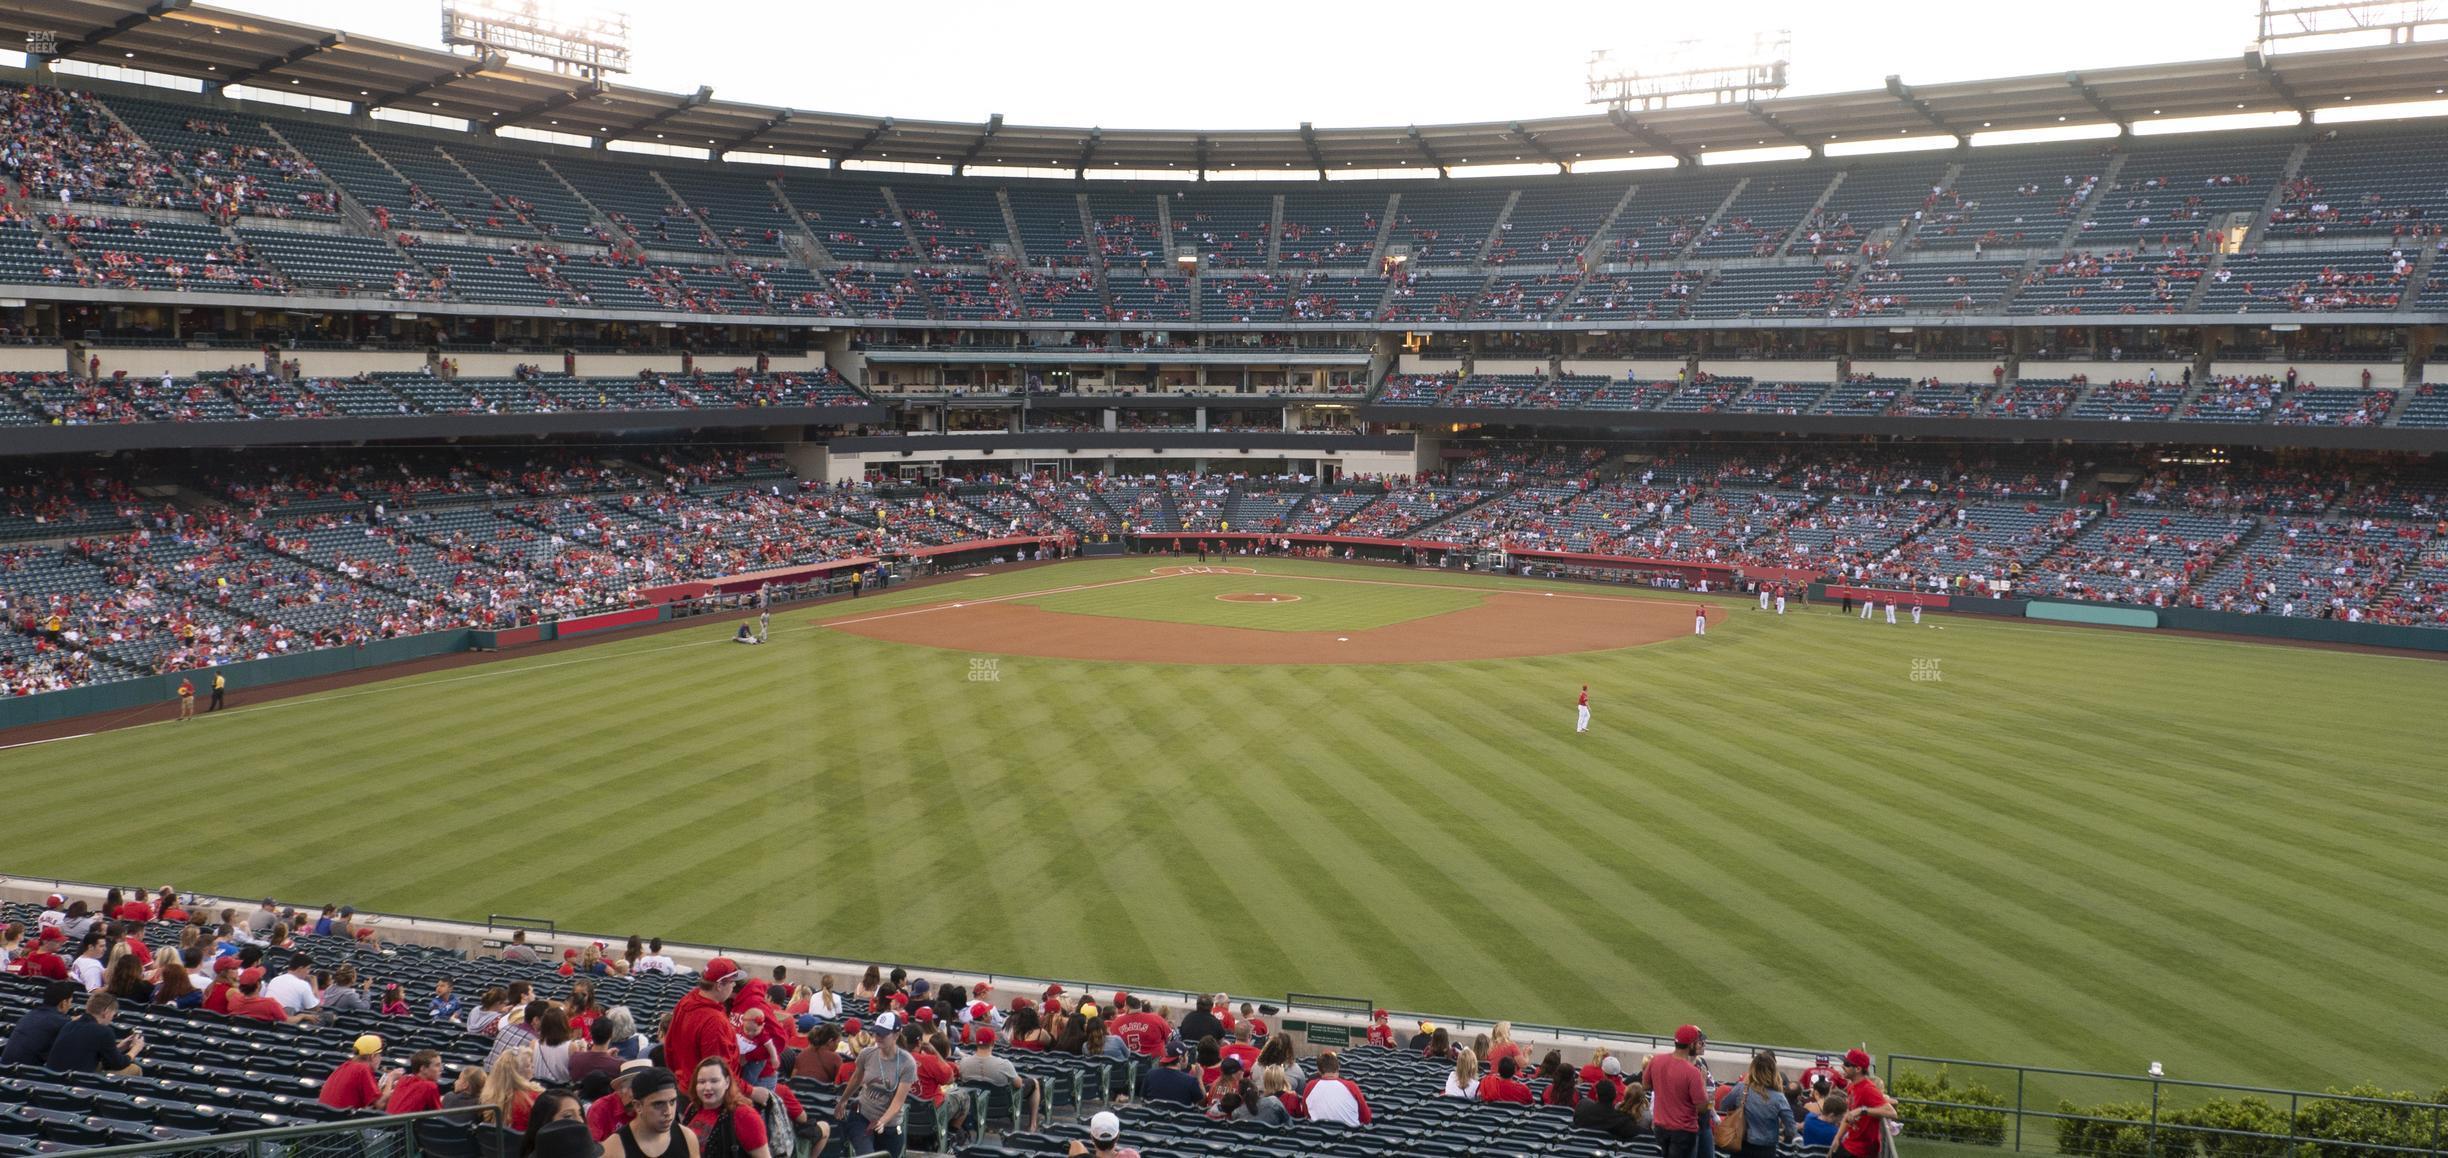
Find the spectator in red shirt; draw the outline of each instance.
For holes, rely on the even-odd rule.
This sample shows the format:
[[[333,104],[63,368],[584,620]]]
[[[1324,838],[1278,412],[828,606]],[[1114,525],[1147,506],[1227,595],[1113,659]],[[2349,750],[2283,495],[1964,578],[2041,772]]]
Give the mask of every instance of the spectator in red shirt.
[[[1482,1077],[1478,1084],[1478,1099],[1484,1102],[1528,1105],[1535,1104],[1531,1089],[1518,1079],[1519,1065],[1518,1057],[1506,1056],[1497,1063],[1493,1074]]]
[[[1871,1073],[1872,1059],[1865,1049],[1856,1048],[1847,1052],[1843,1060],[1843,1075],[1847,1083],[1848,1108],[1839,1123],[1838,1149],[1854,1158],[1871,1158],[1880,1154],[1887,1141],[1888,1124],[1898,1118],[1893,1105]]]
[[[716,957],[706,964],[696,987],[683,997],[671,1013],[664,1043],[665,1061],[675,1074],[694,1074],[699,1061],[711,1057],[723,1059],[726,1068],[736,1072],[738,1036],[728,1009],[742,977],[738,963],[727,957]]]
[[[244,969],[238,977],[236,994],[228,1000],[228,1012],[230,1016],[284,1023],[294,1020],[278,1000],[262,994],[263,970],[259,967]],[[312,1017],[301,1013],[300,1017]]]
[[[355,1038],[350,1054],[327,1078],[317,1099],[324,1105],[343,1110],[356,1110],[372,1107],[382,1100],[384,1091],[373,1066],[384,1044],[379,1036],[368,1034]]]
[[[948,1038],[939,1031],[906,1043],[917,1066],[917,1078],[913,1091],[914,1095],[938,1107],[946,1106],[947,1088],[958,1086],[960,1079],[959,1069],[950,1058],[952,1051]],[[965,1097],[951,1107],[949,1124],[956,1134],[966,1126],[971,1101]]]
[[[240,969],[239,963],[235,957],[218,957],[213,966],[213,980],[205,991],[201,1004],[206,1010],[226,1015],[229,1011],[229,1002],[236,993],[235,981]]]
[[[13,971],[20,976],[35,976],[53,980],[68,980],[69,972],[66,960],[57,954],[55,949],[64,943],[64,932],[59,926],[42,928],[33,947],[17,960]]]
[[[704,1147],[749,1158],[772,1158],[767,1129],[762,1115],[749,1102],[727,1059],[708,1056],[696,1063],[684,1119]],[[728,1134],[733,1150],[724,1151],[714,1144],[719,1134]]]
[[[1380,1008],[1373,1010],[1370,1024],[1366,1032],[1366,1044],[1371,1047],[1390,1048],[1394,1045],[1394,1035],[1388,1023],[1389,1012],[1385,1009]]]
[[[527,1128],[531,1112],[544,1088],[532,1079],[534,1052],[531,1045],[504,1051],[494,1062],[484,1081],[480,1101],[495,1108],[494,1122],[507,1125],[511,1131],[523,1133]]]
[[[1114,1019],[1109,1029],[1135,1054],[1162,1060],[1170,1057],[1171,1025],[1155,1014],[1145,1000],[1131,999],[1125,1007],[1129,1012]]]
[[[112,916],[119,920],[141,923],[149,922],[155,918],[155,909],[145,894],[138,892],[119,906]]]
[[[430,1049],[418,1051],[411,1056],[406,1072],[395,1079],[383,1106],[383,1113],[396,1115],[436,1109],[441,1107],[439,1082],[443,1067],[439,1052]]]
[[[1652,1096],[1652,1120],[1664,1158],[1695,1158],[1702,1130],[1708,1127],[1707,1081],[1697,1062],[1705,1054],[1706,1038],[1696,1026],[1686,1025],[1677,1028],[1674,1050],[1653,1056],[1643,1068],[1641,1084]]]
[[[1490,1035],[1491,1044],[1486,1052],[1485,1063],[1492,1068],[1509,1057],[1518,1059],[1524,1056],[1523,1048],[1513,1040],[1512,1027],[1509,1021],[1498,1021],[1492,1028]]]

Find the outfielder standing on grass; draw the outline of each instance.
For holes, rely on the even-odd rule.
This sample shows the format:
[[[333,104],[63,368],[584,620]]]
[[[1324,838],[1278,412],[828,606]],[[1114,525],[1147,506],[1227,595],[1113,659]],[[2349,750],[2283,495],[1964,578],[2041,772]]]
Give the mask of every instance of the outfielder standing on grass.
[[[1698,636],[1705,636],[1707,625],[1707,610],[1705,605],[1695,605],[1695,617],[1694,634]]]
[[[1588,685],[1583,684],[1578,696],[1576,733],[1586,733],[1589,729],[1591,717]]]
[[[770,587],[762,584],[756,592],[755,602],[758,612],[758,640],[763,643],[769,638],[770,624]]]

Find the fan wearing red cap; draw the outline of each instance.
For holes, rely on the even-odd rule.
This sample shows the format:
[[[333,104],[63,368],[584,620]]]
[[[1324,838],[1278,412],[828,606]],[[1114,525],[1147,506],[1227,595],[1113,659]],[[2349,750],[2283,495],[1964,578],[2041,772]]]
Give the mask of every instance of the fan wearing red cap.
[[[1389,1011],[1380,1007],[1372,1011],[1370,1024],[1366,1032],[1366,1044],[1373,1047],[1392,1048],[1394,1044],[1394,1034],[1388,1022]]]
[[[229,1000],[229,1015],[236,1018],[249,1018],[273,1022],[287,1022],[294,1019],[279,1001],[262,993],[264,970],[258,966],[241,970],[237,978],[237,993]],[[301,1013],[299,1017],[311,1018],[311,1014]]]
[[[1652,1095],[1652,1121],[1665,1158],[1693,1158],[1709,1122],[1707,1080],[1697,1061],[1706,1051],[1706,1036],[1694,1025],[1683,1025],[1675,1033],[1675,1049],[1652,1056],[1644,1066],[1640,1079]]]
[[[57,927],[47,927],[42,929],[34,941],[12,964],[12,972],[21,976],[34,976],[52,980],[68,980],[70,971],[67,962],[54,950],[64,944],[64,931]]]
[[[665,1065],[676,1074],[695,1074],[697,1063],[707,1057],[720,1057],[737,1078],[737,1036],[731,1018],[729,1005],[742,976],[738,964],[728,957],[716,957],[706,963],[696,986],[683,996],[672,1012],[665,1038]]]
[[[1013,1062],[995,1054],[997,1035],[991,1027],[976,1026],[969,1043],[969,1052],[958,1063],[958,1074],[962,1083],[1012,1089],[1015,1093],[1014,1106],[1027,1108],[1026,1123],[1020,1129],[1032,1132],[1036,1130],[1040,1099],[1035,1094],[1036,1082],[1021,1075]]]
[[[1864,1048],[1855,1047],[1842,1058],[1848,1098],[1848,1108],[1838,1124],[1839,1139],[1837,1149],[1852,1158],[1873,1158],[1881,1153],[1890,1123],[1897,1120],[1895,1108],[1871,1072],[1873,1060]]]
[[[237,995],[236,980],[241,967],[235,957],[220,957],[213,964],[213,979],[205,990],[201,1003],[203,1009],[225,1015],[229,1012],[229,1002]]]

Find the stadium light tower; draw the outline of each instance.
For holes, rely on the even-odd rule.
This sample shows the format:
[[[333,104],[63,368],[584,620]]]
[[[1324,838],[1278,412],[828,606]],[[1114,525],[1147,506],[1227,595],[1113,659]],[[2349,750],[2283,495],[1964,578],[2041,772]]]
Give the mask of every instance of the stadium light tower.
[[[627,14],[616,12],[593,15],[563,14],[559,5],[540,0],[444,0],[441,8],[443,40],[447,47],[473,47],[480,53],[503,53],[545,61],[555,72],[587,79],[598,92],[605,88],[608,76],[630,71],[630,34]]]
[[[2256,48],[2265,55],[2292,48],[2414,43],[2423,31],[2448,27],[2448,3],[2440,0],[2260,0]]]
[[[1791,31],[1780,29],[1753,33],[1747,47],[1697,40],[1670,41],[1659,51],[1645,53],[1642,64],[1617,59],[1608,49],[1594,50],[1587,63],[1587,103],[1625,112],[1699,103],[1736,104],[1774,97],[1786,87],[1791,54]]]

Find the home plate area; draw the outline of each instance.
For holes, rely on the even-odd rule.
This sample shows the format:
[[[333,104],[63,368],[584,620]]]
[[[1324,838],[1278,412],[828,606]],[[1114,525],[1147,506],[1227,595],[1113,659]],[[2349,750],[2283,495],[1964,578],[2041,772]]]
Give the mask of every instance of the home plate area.
[[[1347,577],[1263,574],[1253,567],[1160,567],[1146,577],[1061,586],[993,599],[967,600],[826,621],[826,627],[878,640],[950,650],[1062,659],[1203,664],[1374,664],[1509,658],[1618,649],[1690,637],[1694,602],[1596,593],[1524,591],[1408,581],[1370,570]]]

